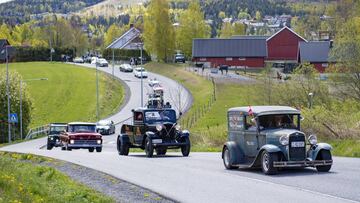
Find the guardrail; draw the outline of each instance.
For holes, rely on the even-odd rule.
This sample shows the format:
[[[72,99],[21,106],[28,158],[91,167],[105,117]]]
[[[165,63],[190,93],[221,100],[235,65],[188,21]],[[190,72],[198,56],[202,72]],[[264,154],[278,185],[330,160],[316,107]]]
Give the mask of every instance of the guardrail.
[[[31,139],[32,139],[39,136],[39,135],[46,134],[46,132],[47,132],[49,128],[48,125],[43,125],[45,126],[40,126],[29,130],[29,131],[25,138],[26,140]]]

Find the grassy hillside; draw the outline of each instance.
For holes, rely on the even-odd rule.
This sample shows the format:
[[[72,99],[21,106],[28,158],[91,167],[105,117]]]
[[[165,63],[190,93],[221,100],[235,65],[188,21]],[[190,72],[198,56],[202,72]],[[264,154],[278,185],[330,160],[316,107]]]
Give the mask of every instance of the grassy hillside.
[[[48,81],[31,81],[26,83],[29,93],[33,101],[33,107],[31,128],[53,122],[88,121],[96,121],[96,75],[94,70],[66,64],[60,63],[34,62],[35,63],[14,63],[9,65],[10,70],[19,72],[24,79],[39,78],[48,78]],[[100,116],[105,117],[116,112],[122,103],[124,96],[124,90],[120,82],[100,72],[99,73]],[[5,68],[2,63],[0,69]]]
[[[56,202],[114,202],[114,200],[103,195],[102,194],[72,180],[69,177],[53,168],[39,165],[35,163],[40,163],[42,158],[36,157],[32,155],[9,154],[4,152],[0,152],[0,202]]]

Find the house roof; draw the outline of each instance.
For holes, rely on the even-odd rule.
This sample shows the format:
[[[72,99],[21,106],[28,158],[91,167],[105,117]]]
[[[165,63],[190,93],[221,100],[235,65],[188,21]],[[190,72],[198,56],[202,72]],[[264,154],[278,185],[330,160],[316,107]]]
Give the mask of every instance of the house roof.
[[[112,42],[106,49],[122,49],[128,45],[131,42],[137,38],[141,35],[141,31],[138,29],[134,27],[131,27],[130,29],[121,36]]]
[[[300,62],[327,62],[329,61],[330,43],[329,41],[312,41],[310,42],[300,42],[299,49],[299,57]]]
[[[213,38],[209,39],[193,39],[193,57],[267,57],[267,47],[265,39],[226,39]]]
[[[235,35],[230,38],[235,39],[265,39],[265,40],[271,36],[252,35]]]
[[[286,106],[253,106],[249,107],[249,106],[247,107],[237,107],[231,108],[227,111],[230,112],[241,112],[247,114],[249,113],[250,107],[253,114],[257,115],[276,114],[300,114],[300,111],[294,108]]]
[[[4,47],[6,45],[10,45],[10,44],[7,39],[0,39],[0,48]]]
[[[288,30],[294,34],[298,37],[302,39],[303,41],[307,42],[307,40],[301,36],[291,29],[288,27],[286,26],[284,27],[277,32],[267,39],[267,41],[271,40],[271,39],[280,33],[285,30]]]

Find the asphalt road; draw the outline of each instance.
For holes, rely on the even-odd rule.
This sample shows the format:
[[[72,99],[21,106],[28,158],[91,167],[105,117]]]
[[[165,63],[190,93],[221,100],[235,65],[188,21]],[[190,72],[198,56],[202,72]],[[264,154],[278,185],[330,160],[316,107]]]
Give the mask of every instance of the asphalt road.
[[[330,173],[318,173],[315,169],[285,170],[274,176],[265,176],[258,170],[239,170],[229,171],[225,170],[219,153],[191,153],[189,157],[182,157],[180,153],[171,153],[166,156],[146,158],[144,153],[132,153],[128,156],[119,156],[116,151],[115,135],[110,136],[104,136],[104,147],[102,153],[90,153],[86,150],[61,151],[59,148],[49,151],[44,148],[39,148],[46,143],[44,138],[0,148],[0,150],[36,154],[55,158],[71,162],[101,171],[130,182],[144,187],[181,202],[304,202],[360,202],[360,159],[335,157],[333,167]],[[110,118],[115,121],[119,121],[132,115],[130,110],[140,104],[138,98],[140,85],[138,79],[133,78],[132,74],[120,73],[116,71],[116,75],[126,82],[132,92],[129,101],[122,111]],[[176,90],[178,85],[172,86],[175,82],[163,77],[155,76],[166,85],[168,91]]]

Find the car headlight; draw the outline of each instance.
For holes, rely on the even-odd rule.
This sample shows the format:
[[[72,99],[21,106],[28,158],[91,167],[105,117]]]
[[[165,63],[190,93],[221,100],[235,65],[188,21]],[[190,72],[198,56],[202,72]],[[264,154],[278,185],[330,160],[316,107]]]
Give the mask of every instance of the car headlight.
[[[280,144],[283,145],[288,145],[289,143],[289,136],[288,135],[284,135],[280,137],[279,140]]]
[[[74,140],[70,140],[70,144],[74,144]]]
[[[54,140],[53,136],[52,138],[51,136],[50,140]]]
[[[164,128],[163,127],[161,124],[157,124],[156,126],[156,130],[159,131],[160,131]]]
[[[176,130],[179,131],[181,130],[181,127],[178,123],[175,127]]]
[[[312,145],[316,145],[317,143],[317,136],[315,135],[310,135],[308,138],[308,142]]]
[[[101,144],[102,141],[101,140],[97,140],[97,144]]]

